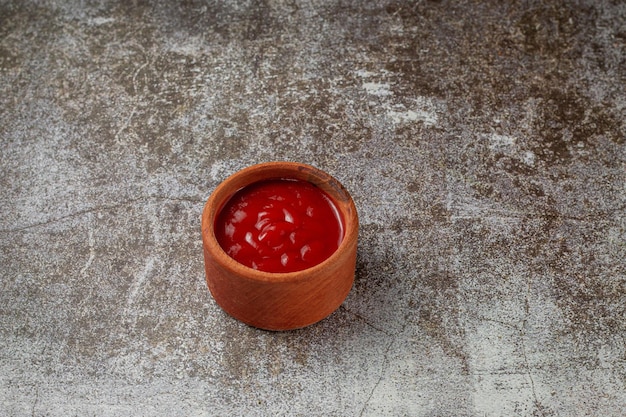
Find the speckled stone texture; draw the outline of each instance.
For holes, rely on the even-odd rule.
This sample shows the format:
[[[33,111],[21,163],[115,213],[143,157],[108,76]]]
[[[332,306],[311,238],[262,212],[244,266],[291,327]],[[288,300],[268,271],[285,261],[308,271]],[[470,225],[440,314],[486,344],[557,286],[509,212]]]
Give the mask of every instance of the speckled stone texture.
[[[622,1],[239,1],[0,1],[0,415],[5,416],[526,416],[625,416],[626,407],[626,3]],[[250,328],[226,315],[212,299],[205,284],[199,217],[208,195],[222,179],[245,166],[274,159],[310,163],[336,176],[352,194],[359,211],[361,227],[355,284],[345,303],[325,321],[299,331],[275,333]]]

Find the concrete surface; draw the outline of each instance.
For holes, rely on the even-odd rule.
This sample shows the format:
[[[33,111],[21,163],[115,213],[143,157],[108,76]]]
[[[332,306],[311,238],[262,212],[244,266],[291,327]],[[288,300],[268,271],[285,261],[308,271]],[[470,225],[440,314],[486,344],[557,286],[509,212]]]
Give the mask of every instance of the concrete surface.
[[[0,416],[626,416],[626,3],[622,1],[291,1],[0,1]],[[335,175],[352,192],[362,220],[355,286],[342,307],[326,320],[298,332],[272,333],[249,328],[221,312],[205,287],[200,234],[200,213],[211,190],[228,175],[250,164],[270,160],[295,160],[312,164]]]

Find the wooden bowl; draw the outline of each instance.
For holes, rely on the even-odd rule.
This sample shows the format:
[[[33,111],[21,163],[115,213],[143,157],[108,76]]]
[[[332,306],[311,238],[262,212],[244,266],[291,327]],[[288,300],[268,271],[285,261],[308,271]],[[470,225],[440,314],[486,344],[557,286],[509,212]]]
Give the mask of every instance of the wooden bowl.
[[[216,302],[230,315],[249,325],[268,330],[288,330],[305,327],[321,320],[337,309],[347,296],[353,284],[356,260],[358,232],[358,217],[356,208],[350,195],[340,183],[328,174],[309,165],[291,162],[270,162],[251,166],[235,173],[219,184],[209,198],[204,208],[201,225],[207,285]],[[280,273],[265,272],[247,267],[231,258],[218,243],[214,231],[215,220],[223,206],[238,190],[255,182],[276,178],[304,180],[322,189],[335,203],[344,226],[344,236],[338,248],[329,258],[307,269],[294,272]]]

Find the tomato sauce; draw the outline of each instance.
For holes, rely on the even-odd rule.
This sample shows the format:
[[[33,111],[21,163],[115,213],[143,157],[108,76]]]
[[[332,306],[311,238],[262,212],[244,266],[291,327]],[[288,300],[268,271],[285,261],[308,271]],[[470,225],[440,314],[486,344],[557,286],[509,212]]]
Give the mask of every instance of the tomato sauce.
[[[215,235],[220,245],[230,257],[251,268],[274,273],[299,271],[313,266],[325,260],[335,252],[344,236],[343,224],[338,211],[331,199],[324,191],[306,181],[286,179],[271,179],[254,183],[239,190],[225,205],[217,216],[215,224]]]

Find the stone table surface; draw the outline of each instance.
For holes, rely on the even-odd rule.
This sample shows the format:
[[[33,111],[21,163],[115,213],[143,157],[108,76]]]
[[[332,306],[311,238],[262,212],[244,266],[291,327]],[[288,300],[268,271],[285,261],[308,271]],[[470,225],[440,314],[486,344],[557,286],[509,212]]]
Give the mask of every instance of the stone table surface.
[[[626,1],[398,1],[394,0],[234,1],[36,1],[0,0],[0,416],[625,416],[626,407]],[[332,174],[353,194],[361,222],[355,284],[342,306],[325,320],[295,332],[268,332],[246,326],[222,312],[206,288],[200,231],[200,212],[213,189],[230,174],[253,163],[286,159],[311,164]]]

